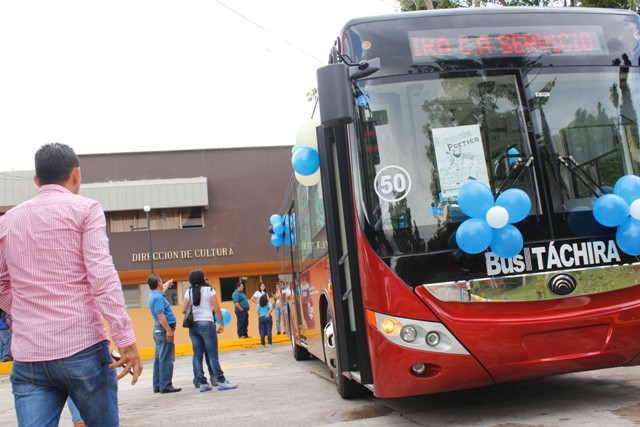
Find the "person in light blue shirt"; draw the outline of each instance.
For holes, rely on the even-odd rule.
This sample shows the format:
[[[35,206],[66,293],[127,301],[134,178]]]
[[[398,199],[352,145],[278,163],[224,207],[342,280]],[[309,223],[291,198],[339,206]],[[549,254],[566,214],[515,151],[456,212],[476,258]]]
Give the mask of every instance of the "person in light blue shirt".
[[[171,393],[181,391],[181,388],[175,388],[172,384],[172,380],[175,357],[174,331],[176,326],[176,318],[170,305],[164,295],[163,290],[168,288],[167,284],[164,284],[158,275],[152,274],[147,279],[148,284],[152,292],[149,297],[148,303],[151,314],[154,320],[154,330],[153,334],[155,345],[155,351],[153,373],[153,389],[154,393]]]
[[[12,361],[11,348],[11,342],[12,332],[11,328],[12,324],[10,315],[2,310],[0,310],[0,362],[5,362]]]
[[[265,346],[265,337],[267,337],[269,347],[273,346],[272,339],[272,333],[273,321],[271,316],[273,309],[272,305],[268,298],[268,294],[264,293],[259,298],[257,307],[259,320],[259,328],[262,348],[266,347]]]

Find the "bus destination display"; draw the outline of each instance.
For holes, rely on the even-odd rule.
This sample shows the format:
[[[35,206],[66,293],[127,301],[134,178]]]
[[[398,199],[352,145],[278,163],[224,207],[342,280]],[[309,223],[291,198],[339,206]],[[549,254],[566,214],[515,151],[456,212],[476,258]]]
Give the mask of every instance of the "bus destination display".
[[[411,50],[414,63],[430,61],[436,59],[493,58],[518,56],[581,55],[603,55],[608,54],[602,27],[594,26],[515,27],[493,28],[472,28],[461,30],[444,29],[440,30],[412,31],[408,32]]]

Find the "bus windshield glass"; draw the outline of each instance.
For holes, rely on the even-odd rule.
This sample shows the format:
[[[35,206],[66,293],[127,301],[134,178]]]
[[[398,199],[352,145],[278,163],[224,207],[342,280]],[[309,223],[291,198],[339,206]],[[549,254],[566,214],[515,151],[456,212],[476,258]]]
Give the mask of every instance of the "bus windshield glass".
[[[360,174],[360,206],[372,246],[381,256],[446,251],[456,248],[455,232],[460,223],[468,218],[459,208],[456,199],[461,186],[470,180],[486,184],[496,197],[507,189],[518,188],[526,192],[533,204],[528,216],[520,226],[525,241],[580,237],[581,231],[567,224],[566,215],[574,211],[590,216],[594,200],[604,192],[609,192],[621,175],[640,173],[640,153],[637,123],[640,104],[640,91],[637,68],[620,66],[586,68],[577,66],[523,70],[427,73],[379,78],[359,82],[357,94],[357,131]],[[587,231],[591,235],[608,235],[613,230],[601,227]]]

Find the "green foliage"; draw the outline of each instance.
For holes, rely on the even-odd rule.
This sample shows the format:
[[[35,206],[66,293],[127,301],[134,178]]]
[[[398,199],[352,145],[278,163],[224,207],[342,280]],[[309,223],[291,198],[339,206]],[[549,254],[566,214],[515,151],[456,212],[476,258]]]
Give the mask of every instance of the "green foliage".
[[[491,4],[505,6],[549,6],[560,2],[552,0],[455,0],[397,0],[397,4],[400,6],[400,10],[404,12],[409,11],[435,9],[441,9],[478,6],[484,6]],[[565,6],[607,8],[628,9],[630,7],[629,0],[563,0],[562,3]]]

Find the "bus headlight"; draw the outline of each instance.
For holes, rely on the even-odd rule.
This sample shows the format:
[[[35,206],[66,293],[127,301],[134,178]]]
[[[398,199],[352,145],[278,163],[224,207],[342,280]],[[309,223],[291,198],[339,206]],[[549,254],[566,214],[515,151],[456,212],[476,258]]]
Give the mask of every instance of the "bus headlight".
[[[417,331],[415,327],[410,325],[402,327],[402,328],[400,332],[400,337],[406,342],[413,342],[417,337]]]
[[[396,323],[393,319],[387,318],[386,318],[380,322],[380,328],[384,333],[388,334],[392,334],[396,328]]]
[[[426,336],[426,343],[430,346],[434,347],[438,345],[440,342],[440,336],[437,332],[431,331],[433,332],[429,332]]]

